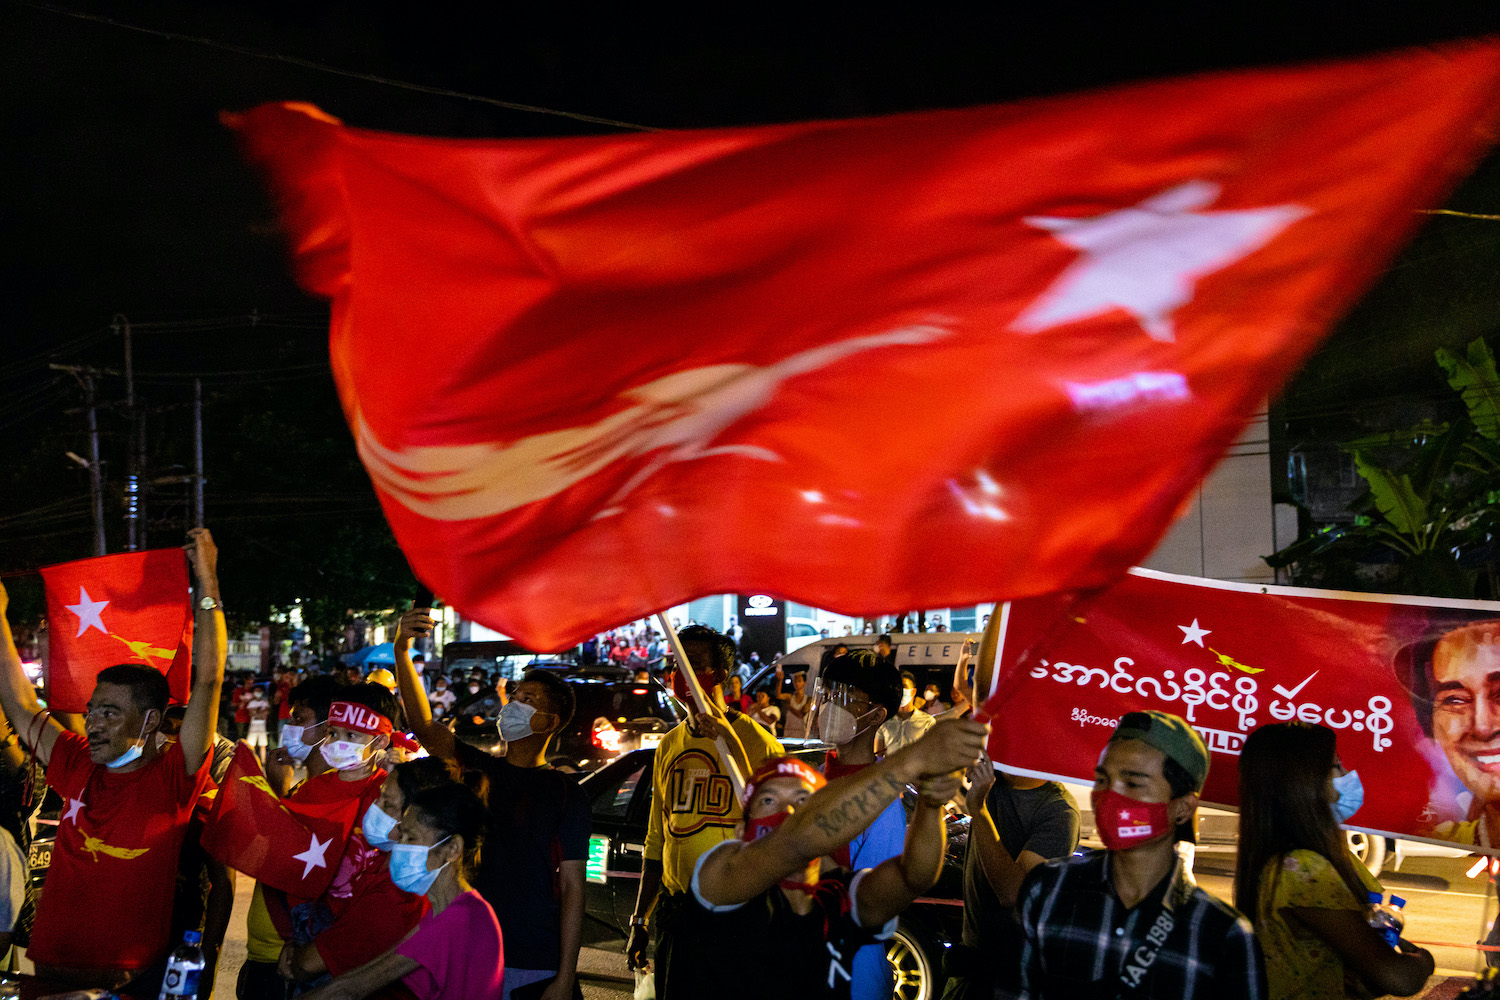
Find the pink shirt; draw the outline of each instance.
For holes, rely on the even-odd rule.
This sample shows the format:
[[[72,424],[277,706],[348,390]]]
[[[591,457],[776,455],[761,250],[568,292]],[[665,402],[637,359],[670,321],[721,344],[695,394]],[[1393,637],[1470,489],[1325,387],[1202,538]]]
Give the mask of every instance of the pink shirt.
[[[460,895],[441,912],[424,917],[412,935],[394,950],[418,963],[419,968],[404,977],[403,982],[422,1000],[497,1000],[501,995],[504,967],[501,930],[492,908],[475,890]]]

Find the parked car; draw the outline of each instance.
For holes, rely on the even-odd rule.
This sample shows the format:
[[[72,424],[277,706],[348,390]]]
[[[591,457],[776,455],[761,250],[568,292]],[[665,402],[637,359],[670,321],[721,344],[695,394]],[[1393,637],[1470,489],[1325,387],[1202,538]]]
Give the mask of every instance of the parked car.
[[[585,901],[587,914],[620,937],[626,937],[637,894],[646,838],[654,748],[629,753],[583,778],[581,784],[590,799],[593,817],[586,871]],[[949,822],[947,854],[940,879],[931,891],[901,915],[894,935],[885,946],[896,976],[895,996],[901,1000],[930,1000],[941,995],[944,982],[943,956],[947,947],[960,939],[962,924],[962,864],[967,844],[968,818],[964,817]],[[788,752],[821,765],[825,749],[786,741]]]
[[[578,771],[590,771],[630,751],[657,746],[663,736],[688,714],[685,707],[656,680],[640,683],[629,680],[629,673],[606,667],[564,677],[577,699],[577,707],[571,723],[551,741],[548,760],[555,766]],[[461,740],[488,753],[497,753],[504,744],[497,729],[501,706],[498,694],[491,688],[457,701],[447,721],[451,730]]]

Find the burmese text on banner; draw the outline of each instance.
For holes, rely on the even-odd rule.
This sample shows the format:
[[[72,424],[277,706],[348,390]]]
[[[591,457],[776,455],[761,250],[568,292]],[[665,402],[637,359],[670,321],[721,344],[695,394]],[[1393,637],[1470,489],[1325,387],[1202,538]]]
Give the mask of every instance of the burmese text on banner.
[[[1485,656],[1500,654],[1500,604],[1226,583],[1135,569],[1108,590],[1082,598],[1051,596],[1012,602],[997,609],[993,683],[983,708],[993,721],[989,748],[994,761],[1007,770],[1091,784],[1100,752],[1122,714],[1152,708],[1182,716],[1195,726],[1211,753],[1204,802],[1233,807],[1238,803],[1238,756],[1248,734],[1261,724],[1295,721],[1334,728],[1342,764],[1361,775],[1365,801],[1345,826],[1402,838],[1428,838],[1499,847],[1484,831],[1485,804],[1490,804],[1500,834],[1500,726],[1491,697],[1493,663]]]

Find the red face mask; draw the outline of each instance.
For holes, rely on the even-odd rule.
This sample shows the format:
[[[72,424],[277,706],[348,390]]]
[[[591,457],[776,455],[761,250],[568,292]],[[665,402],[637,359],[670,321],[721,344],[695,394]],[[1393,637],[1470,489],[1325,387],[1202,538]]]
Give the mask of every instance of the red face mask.
[[[790,817],[791,813],[785,811],[756,819],[745,818],[743,838],[746,842],[753,842],[772,833]],[[812,892],[816,887],[819,880],[821,864],[815,860],[809,864],[800,881],[794,878],[783,879],[778,883],[781,888],[806,892]]]
[[[1092,791],[1091,800],[1097,832],[1100,839],[1108,850],[1128,849],[1154,840],[1172,829],[1167,803],[1149,803],[1131,799],[1113,790],[1096,790]]]
[[[694,705],[690,687],[682,670],[674,671],[672,685],[674,694],[682,701],[690,706]],[[705,695],[710,695],[713,689],[718,683],[718,679],[713,672],[707,672],[695,671],[699,684],[703,688]]]

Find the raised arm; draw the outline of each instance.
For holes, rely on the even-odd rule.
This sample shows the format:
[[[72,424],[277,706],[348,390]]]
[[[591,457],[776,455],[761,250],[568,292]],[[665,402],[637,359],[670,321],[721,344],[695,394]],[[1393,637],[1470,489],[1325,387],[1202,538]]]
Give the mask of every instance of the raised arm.
[[[712,854],[699,873],[699,887],[706,901],[719,906],[749,901],[816,859],[831,854],[867,827],[888,805],[899,798],[908,783],[965,769],[983,749],[987,728],[970,720],[950,720],[936,725],[914,743],[869,767],[831,783],[816,793],[774,833],[737,849],[721,849]]]
[[[0,643],[0,704],[11,727],[25,742],[35,741],[34,751],[43,765],[47,765],[58,735],[64,731],[62,726],[48,717],[36,699],[34,686],[25,675],[8,621],[8,593],[0,583]]]
[[[410,656],[410,648],[413,638],[431,633],[435,624],[429,609],[413,609],[402,615],[393,641],[396,677],[408,724],[420,743],[431,755],[447,760],[454,760],[457,756],[455,735],[444,725],[434,720],[426,693]]]
[[[966,803],[971,816],[969,850],[976,851],[981,870],[991,889],[1002,906],[1011,907],[1015,905],[1021,884],[1029,871],[1046,859],[1032,851],[1022,850],[1018,857],[1012,857],[1000,841],[997,830],[987,808],[987,796],[996,779],[993,763],[986,753],[969,768],[970,785]]]
[[[220,696],[227,652],[227,634],[217,575],[217,549],[207,528],[193,528],[188,533],[189,542],[184,547],[195,574],[194,636],[192,656],[192,686],[179,738],[188,776],[196,774],[207,757],[212,745],[217,724]],[[206,611],[200,603],[212,599],[212,608]]]
[[[873,869],[860,881],[856,909],[860,921],[864,927],[878,927],[904,911],[915,899],[934,885],[941,873],[946,842],[944,806],[959,790],[962,781],[955,773],[922,780],[917,805],[910,821],[902,854],[886,860]]]

